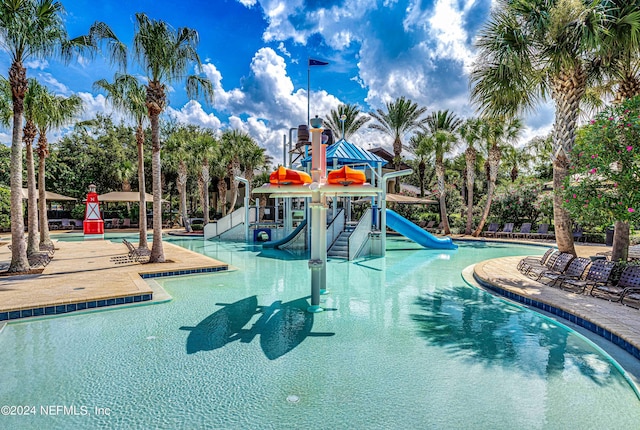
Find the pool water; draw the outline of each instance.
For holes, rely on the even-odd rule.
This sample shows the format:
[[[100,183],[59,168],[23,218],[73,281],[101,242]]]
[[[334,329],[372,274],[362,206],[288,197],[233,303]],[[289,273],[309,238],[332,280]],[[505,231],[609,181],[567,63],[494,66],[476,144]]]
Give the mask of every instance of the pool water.
[[[174,299],[170,303],[9,324],[0,335],[0,405],[66,406],[59,415],[9,416],[0,416],[0,428],[88,429],[93,428],[218,428],[222,429],[301,428],[351,429],[428,428],[449,429],[636,428],[640,419],[640,401],[619,366],[586,339],[547,318],[466,285],[460,276],[463,268],[482,260],[510,255],[541,254],[545,249],[525,246],[460,242],[458,251],[426,250],[407,240],[390,238],[386,257],[349,262],[334,260],[328,262],[327,285],[331,294],[322,297],[323,313],[311,315],[303,310],[309,305],[310,278],[307,257],[243,244],[172,238],[171,242],[228,263],[236,269],[225,273],[176,277],[158,281]]]

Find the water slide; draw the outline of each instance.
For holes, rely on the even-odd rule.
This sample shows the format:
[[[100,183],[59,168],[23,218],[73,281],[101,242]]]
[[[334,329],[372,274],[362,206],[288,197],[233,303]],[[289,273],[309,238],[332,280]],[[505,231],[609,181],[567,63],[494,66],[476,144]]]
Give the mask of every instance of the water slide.
[[[427,248],[442,249],[458,249],[457,245],[453,243],[451,237],[438,238],[390,209],[386,209],[386,220],[387,226],[406,237]]]
[[[307,220],[305,219],[298,225],[294,231],[287,236],[282,239],[263,243],[262,246],[265,248],[277,248],[285,244],[294,239],[307,224]]]

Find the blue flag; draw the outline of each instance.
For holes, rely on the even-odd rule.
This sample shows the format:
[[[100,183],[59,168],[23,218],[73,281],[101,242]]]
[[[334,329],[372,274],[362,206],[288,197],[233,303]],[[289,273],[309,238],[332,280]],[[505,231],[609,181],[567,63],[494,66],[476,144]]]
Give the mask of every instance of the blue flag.
[[[314,59],[309,58],[308,61],[308,66],[322,66],[327,65],[330,63]]]

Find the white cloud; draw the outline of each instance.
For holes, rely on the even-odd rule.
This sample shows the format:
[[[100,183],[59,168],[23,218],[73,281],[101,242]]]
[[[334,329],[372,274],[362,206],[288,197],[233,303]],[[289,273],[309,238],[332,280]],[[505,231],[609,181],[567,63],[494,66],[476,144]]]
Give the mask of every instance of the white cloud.
[[[437,0],[434,9],[433,14],[428,20],[430,27],[429,34],[437,39],[437,48],[433,55],[437,58],[444,58],[451,59],[462,62],[467,73],[469,73],[475,56],[472,50],[467,44],[469,38],[463,27],[465,16],[475,3],[475,0],[471,0],[465,3],[462,9],[458,8],[460,3],[456,0]]]
[[[67,96],[73,92],[67,86],[59,81],[55,78],[50,73],[44,72],[40,72],[38,75],[40,81],[41,81],[56,94]]]
[[[278,51],[282,53],[284,55],[290,58],[291,58],[291,53],[289,52],[284,44],[284,42],[280,42],[278,45]]]
[[[49,62],[45,59],[31,59],[33,60],[26,61],[24,65],[26,69],[36,69],[43,70],[49,67]]]
[[[165,112],[170,116],[176,118],[177,121],[181,123],[194,124],[209,128],[216,130],[220,128],[222,124],[219,118],[218,118],[212,113],[206,113],[199,102],[194,100],[191,100],[178,110],[171,107],[168,107]]]
[[[238,0],[239,2],[240,3],[247,7],[251,7],[255,5],[256,4],[256,0]]]

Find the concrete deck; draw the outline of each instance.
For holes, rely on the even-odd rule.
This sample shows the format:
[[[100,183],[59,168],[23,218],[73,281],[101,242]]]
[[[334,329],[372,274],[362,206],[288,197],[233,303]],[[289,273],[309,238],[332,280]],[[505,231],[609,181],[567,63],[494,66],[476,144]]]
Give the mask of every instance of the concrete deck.
[[[125,244],[99,240],[79,242],[55,242],[56,251],[51,261],[40,274],[8,276],[0,276],[0,313],[101,300],[105,300],[152,294],[153,290],[141,276],[154,276],[179,274],[184,271],[193,272],[199,270],[223,270],[227,268],[226,264],[166,242],[163,243],[167,263],[142,264],[135,261],[117,265],[113,259],[128,255]],[[0,251],[0,264],[9,262],[11,258],[10,251],[7,246],[1,246]]]

